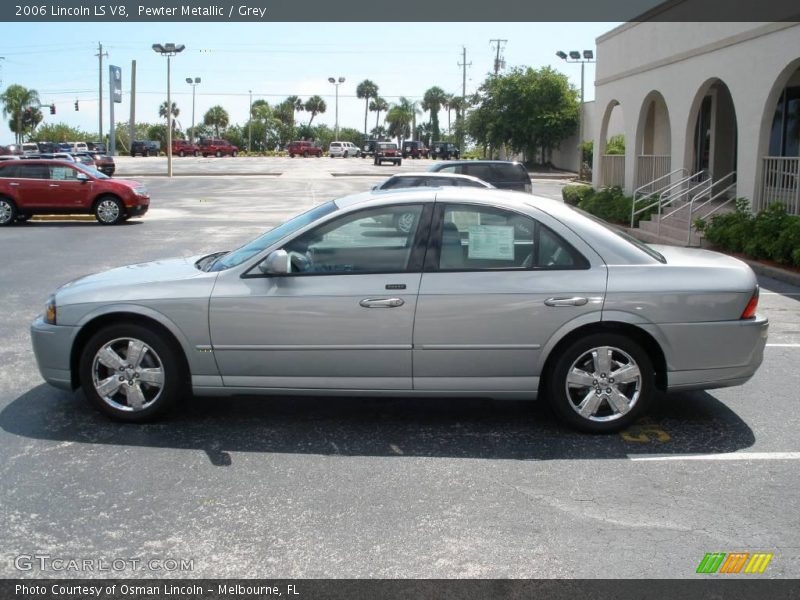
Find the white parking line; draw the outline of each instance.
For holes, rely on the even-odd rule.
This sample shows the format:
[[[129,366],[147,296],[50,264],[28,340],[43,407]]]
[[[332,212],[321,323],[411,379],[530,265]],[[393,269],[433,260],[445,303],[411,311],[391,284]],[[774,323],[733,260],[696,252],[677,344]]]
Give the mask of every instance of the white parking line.
[[[647,456],[643,455],[628,455],[628,458],[633,461],[741,461],[764,460],[800,460],[800,452],[737,452],[731,453],[692,455]]]
[[[765,347],[781,347],[796,348],[800,348],[800,343],[775,343],[771,344],[769,343],[765,345],[767,346]]]
[[[777,292],[761,291],[760,294],[763,295],[771,295],[792,296],[800,296],[800,292]]]

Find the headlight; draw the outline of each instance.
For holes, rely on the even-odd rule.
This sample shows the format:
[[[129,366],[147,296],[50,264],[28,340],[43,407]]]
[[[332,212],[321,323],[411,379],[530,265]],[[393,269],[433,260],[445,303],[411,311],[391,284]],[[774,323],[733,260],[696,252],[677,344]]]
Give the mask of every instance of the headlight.
[[[143,186],[138,186],[133,189],[133,190],[135,194],[140,196],[144,196],[148,195],[147,187]]]
[[[48,324],[56,325],[56,312],[57,314],[56,306],[55,295],[51,295],[48,299],[46,304],[44,318],[45,322],[50,323]]]

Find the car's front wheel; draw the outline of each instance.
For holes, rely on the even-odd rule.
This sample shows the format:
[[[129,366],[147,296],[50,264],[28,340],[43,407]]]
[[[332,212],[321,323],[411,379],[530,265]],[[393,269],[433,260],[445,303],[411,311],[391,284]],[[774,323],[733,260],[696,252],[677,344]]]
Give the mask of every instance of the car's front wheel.
[[[179,150],[179,154],[178,152],[179,157],[184,157],[185,155],[185,153],[182,149],[180,152]]]
[[[15,204],[10,198],[0,197],[0,226],[10,225],[13,224],[17,217],[17,209]]]
[[[564,422],[577,429],[593,433],[608,433],[618,431],[627,427],[646,411],[655,394],[655,378],[652,362],[646,351],[637,343],[625,336],[618,334],[597,333],[578,339],[561,352],[549,376],[548,399],[555,412]]]
[[[182,390],[183,375],[180,363],[172,346],[164,336],[151,328],[133,324],[120,324],[103,328],[94,335],[84,347],[80,358],[79,371],[81,386],[89,402],[101,412],[114,419],[132,422],[141,422],[152,418],[168,409],[177,399]]]
[[[124,206],[120,200],[111,196],[103,196],[97,202],[95,208],[95,215],[98,222],[104,225],[115,225],[124,221],[125,214]]]
[[[238,153],[237,151],[232,151],[231,153],[231,157],[236,157]]]

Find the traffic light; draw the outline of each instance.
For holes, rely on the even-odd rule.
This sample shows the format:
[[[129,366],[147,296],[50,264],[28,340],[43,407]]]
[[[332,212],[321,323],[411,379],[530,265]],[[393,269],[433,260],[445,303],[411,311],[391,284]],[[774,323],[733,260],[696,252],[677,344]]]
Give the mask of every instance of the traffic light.
[[[74,104],[75,111],[79,111],[79,102],[77,99]]]
[[[54,103],[50,105],[50,114],[56,114],[56,107]]]

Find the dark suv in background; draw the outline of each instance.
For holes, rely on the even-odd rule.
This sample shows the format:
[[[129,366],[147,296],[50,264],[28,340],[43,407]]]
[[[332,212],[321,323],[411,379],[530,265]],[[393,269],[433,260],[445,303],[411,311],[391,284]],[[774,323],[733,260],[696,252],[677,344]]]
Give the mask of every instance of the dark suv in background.
[[[466,160],[462,161],[434,164],[428,170],[433,172],[463,174],[472,176],[491,184],[497,188],[532,193],[532,183],[528,172],[522,163],[514,161],[486,160]]]
[[[421,158],[428,158],[429,153],[428,149],[422,141],[405,141],[402,146],[402,158],[412,158],[416,159]]]
[[[133,157],[139,154],[146,157],[151,155],[158,156],[160,151],[160,144],[158,141],[146,140],[134,140],[131,145],[130,155]]]
[[[432,142],[430,150],[430,158],[434,159],[438,158],[445,159],[460,159],[460,150],[454,143],[444,142]]]

